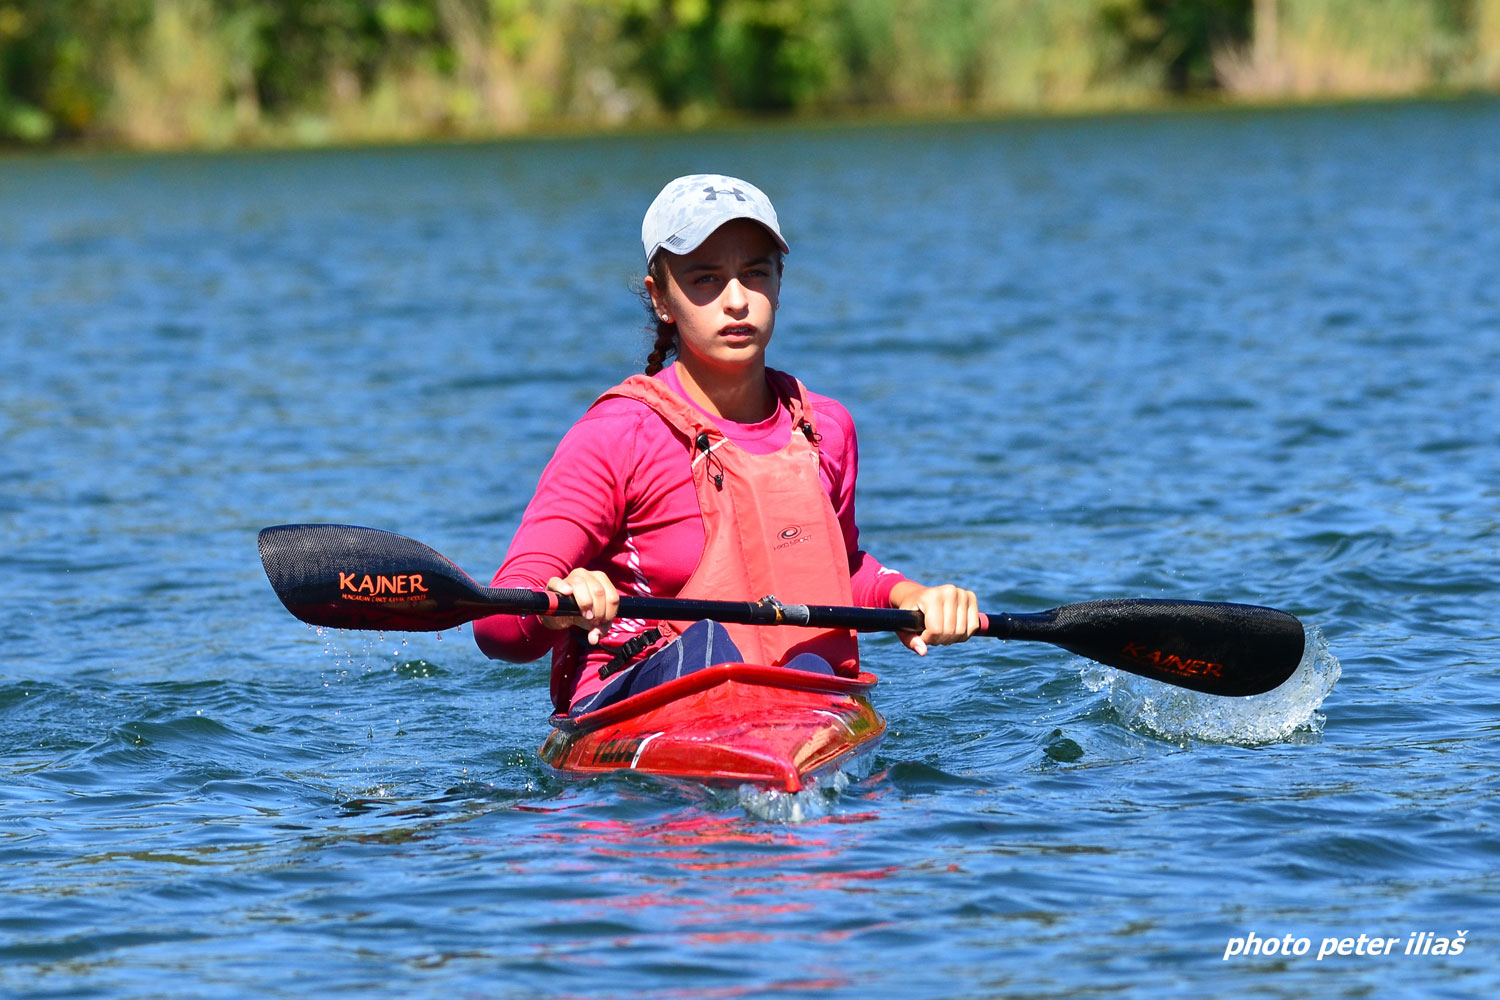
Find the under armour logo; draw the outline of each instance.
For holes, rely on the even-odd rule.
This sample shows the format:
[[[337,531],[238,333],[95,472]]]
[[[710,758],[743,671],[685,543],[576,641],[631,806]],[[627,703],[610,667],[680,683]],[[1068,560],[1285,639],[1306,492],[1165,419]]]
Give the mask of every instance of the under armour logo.
[[[732,195],[739,201],[744,202],[748,200],[744,194],[737,188],[721,189],[717,189],[711,185],[704,188],[705,196],[705,201],[716,201],[719,194],[728,195]]]

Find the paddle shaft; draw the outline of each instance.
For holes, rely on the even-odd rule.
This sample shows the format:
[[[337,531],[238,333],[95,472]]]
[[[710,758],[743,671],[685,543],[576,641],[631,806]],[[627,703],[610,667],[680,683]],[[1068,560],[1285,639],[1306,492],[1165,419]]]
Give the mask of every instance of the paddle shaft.
[[[920,632],[924,626],[922,611],[914,610],[787,604],[771,601],[741,602],[625,596],[619,597],[618,618],[690,622],[706,619],[727,623],[771,626],[786,625],[826,628],[843,628],[864,632]],[[482,588],[487,600],[473,604],[476,618],[499,613],[569,617],[578,615],[578,606],[571,596],[527,589]],[[1046,615],[980,615],[980,635],[1010,639],[1024,632],[1025,619],[1043,619]]]
[[[496,614],[577,616],[574,598],[546,591],[482,587],[450,560],[419,542],[389,532],[349,525],[283,525],[262,530],[259,542],[261,559],[277,596],[294,616],[316,626],[378,630],[438,631]],[[997,638],[1047,642],[1106,665],[1206,693],[1237,696],[1261,693],[1281,684],[1296,670],[1305,649],[1302,623],[1287,613],[1255,605],[1151,599],[1089,601],[1035,613],[982,615],[980,634]],[[707,619],[734,624],[911,632],[923,629],[923,614],[914,610],[783,604],[770,597],[746,602],[624,596],[617,611],[622,618],[683,622]]]

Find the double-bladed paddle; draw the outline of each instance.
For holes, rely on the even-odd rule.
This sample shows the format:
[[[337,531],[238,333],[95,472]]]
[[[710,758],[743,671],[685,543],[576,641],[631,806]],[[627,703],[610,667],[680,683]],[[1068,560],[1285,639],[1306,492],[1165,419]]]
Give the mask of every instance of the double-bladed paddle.
[[[482,587],[447,558],[420,542],[391,532],[350,525],[302,524],[268,527],[259,534],[260,557],[276,594],[294,617],[317,626],[366,630],[439,631],[494,614],[577,615],[573,598],[544,591]],[[1267,692],[1291,677],[1302,659],[1305,633],[1297,617],[1275,609],[1241,604],[1149,599],[1119,599],[1072,604],[1037,613],[981,615],[981,634],[997,638],[1047,642],[1105,665],[1173,685],[1216,695],[1245,696]],[[621,596],[618,614],[623,617],[684,622],[707,619],[728,623],[846,628],[862,631],[921,631],[920,611],[830,606],[784,605],[770,598],[754,603]]]

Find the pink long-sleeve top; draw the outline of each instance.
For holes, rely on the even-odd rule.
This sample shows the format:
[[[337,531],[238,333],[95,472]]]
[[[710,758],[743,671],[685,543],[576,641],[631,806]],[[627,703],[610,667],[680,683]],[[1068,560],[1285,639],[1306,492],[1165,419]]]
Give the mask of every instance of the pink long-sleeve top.
[[[623,595],[677,596],[702,556],[705,538],[688,452],[663,419],[638,400],[612,398],[593,407],[566,433],[543,473],[492,586],[538,588],[580,566],[605,572]],[[859,549],[854,500],[859,457],[854,425],[849,412],[834,399],[808,392],[819,434],[820,476],[841,526],[856,605],[888,607],[891,588],[906,578]],[[550,651],[563,633],[545,628],[536,616],[498,615],[474,622],[475,641],[488,657],[528,662]],[[790,410],[781,405],[768,420],[747,425],[707,415],[732,442],[751,453],[767,454],[784,447],[792,431]],[[590,654],[573,695],[575,701],[602,686],[596,670],[611,654],[597,650]],[[645,628],[645,623],[619,619],[607,637],[611,644]],[[672,365],[655,376],[692,404]]]

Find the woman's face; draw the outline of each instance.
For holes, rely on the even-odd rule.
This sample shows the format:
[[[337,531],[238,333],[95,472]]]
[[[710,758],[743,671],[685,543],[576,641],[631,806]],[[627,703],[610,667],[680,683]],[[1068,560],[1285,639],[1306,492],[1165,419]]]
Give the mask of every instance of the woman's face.
[[[658,315],[677,325],[681,358],[691,366],[696,363],[722,369],[739,367],[760,361],[771,338],[779,295],[778,248],[768,231],[752,220],[736,219],[720,227],[697,249],[681,256],[662,251],[666,266],[665,288],[649,275],[645,281]]]

